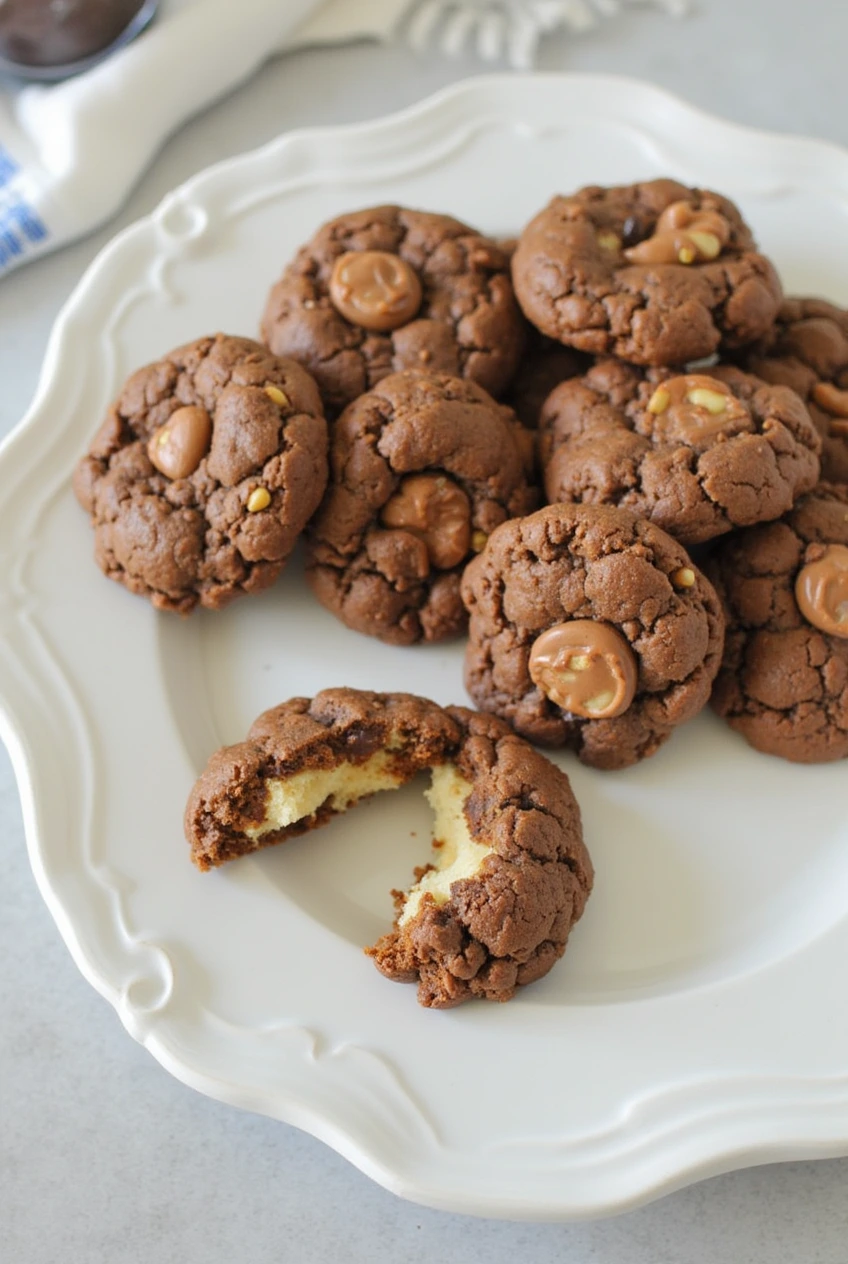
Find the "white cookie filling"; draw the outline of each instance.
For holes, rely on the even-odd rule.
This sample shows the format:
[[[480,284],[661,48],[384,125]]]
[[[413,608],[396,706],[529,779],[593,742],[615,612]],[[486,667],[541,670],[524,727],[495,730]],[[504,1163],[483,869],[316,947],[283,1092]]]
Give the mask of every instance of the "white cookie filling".
[[[392,770],[392,750],[380,750],[361,763],[344,762],[329,770],[304,770],[287,778],[269,779],[264,819],[261,824],[244,829],[245,835],[253,841],[271,831],[282,829],[310,816],[328,800],[335,811],[342,811],[364,797],[380,791],[398,789],[406,779]]]
[[[425,793],[435,815],[433,830],[434,860],[436,868],[427,872],[409,891],[398,921],[398,926],[402,927],[418,913],[423,895],[429,892],[438,906],[449,901],[451,885],[458,880],[473,877],[479,872],[484,860],[494,850],[491,846],[477,842],[471,837],[464,811],[465,804],[473,788],[470,782],[461,776],[453,765],[446,764],[432,768],[431,786]]]

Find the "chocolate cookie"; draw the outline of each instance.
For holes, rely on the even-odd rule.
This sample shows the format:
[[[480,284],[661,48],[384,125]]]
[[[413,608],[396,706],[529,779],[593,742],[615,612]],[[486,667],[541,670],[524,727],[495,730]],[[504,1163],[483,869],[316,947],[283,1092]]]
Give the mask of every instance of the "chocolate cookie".
[[[513,295],[507,254],[496,244],[454,218],[389,205],[346,214],[325,224],[299,252],[269,294],[262,322],[262,338],[276,354],[292,356],[314,374],[331,417],[392,372],[413,368],[463,375],[498,396],[510,382],[522,350],[524,326]]]
[[[188,613],[198,604],[219,610],[239,595],[261,591],[277,578],[298,536],[321,499],[327,476],[327,429],[316,384],[297,363],[275,357],[254,341],[219,334],[190,343],[131,375],[73,476],[78,502],[89,512],[95,533],[95,558],[105,574],[162,609]]]
[[[447,375],[407,371],[384,379],[379,386],[350,405],[333,426],[330,457],[331,475],[327,495],[310,528],[306,575],[318,599],[350,628],[395,644],[440,640],[462,633],[467,622],[459,591],[463,566],[499,523],[536,507],[539,495],[530,480],[533,463],[532,438],[507,407],[498,405],[477,384]]]
[[[416,872],[418,880],[408,892],[396,894],[397,912],[393,929],[368,950],[381,972],[396,981],[418,982],[418,1000],[425,1006],[448,1008],[474,996],[497,1001],[510,1000],[516,989],[545,975],[564,951],[571,928],[581,915],[593,884],[593,867],[583,842],[579,808],[565,774],[497,719],[451,706],[446,711],[460,728],[460,738],[448,764],[433,769],[432,786],[427,796],[435,811],[434,864]]]
[[[848,487],[822,483],[779,522],[755,527],[724,540],[709,562],[710,573],[725,604],[727,619],[726,650],[713,695],[713,708],[757,750],[800,763],[824,762],[848,757]]]
[[[492,534],[483,553],[467,567],[461,590],[471,618],[465,664],[466,686],[477,707],[506,718],[521,735],[542,745],[572,747],[583,762],[604,769],[624,768],[656,752],[677,726],[692,718],[705,704],[722,655],[723,619],[718,597],[681,546],[657,526],[615,507],[556,504],[504,525]]]
[[[184,821],[193,859],[202,870],[305,832],[375,791],[396,788],[425,767],[434,770],[428,797],[435,811],[433,860],[417,870],[410,890],[394,893],[397,911],[393,929],[367,950],[380,971],[395,981],[418,982],[418,1000],[427,1007],[448,1008],[475,996],[505,1002],[522,985],[542,977],[562,954],[571,928],[581,915],[592,886],[593,870],[582,839],[579,809],[566,776],[500,721],[456,707],[443,708],[411,695],[329,689],[312,699],[296,698],[261,715],[252,727],[246,742],[216,752],[191,792]]]
[[[766,381],[790,386],[805,401],[822,438],[821,479],[839,483],[848,483],[848,311],[823,300],[808,298],[794,298],[784,301],[772,334],[749,353],[743,364]]]
[[[562,383],[547,399],[541,416],[539,448],[547,500],[618,505],[650,519],[687,545],[703,542],[734,528],[776,518],[788,510],[796,498],[818,481],[820,439],[803,402],[789,387],[768,385],[732,366],[713,367],[702,373],[681,374],[664,368],[645,372],[613,360],[601,361],[583,377]]]
[[[216,751],[191,793],[185,813],[185,829],[194,862],[202,871],[307,831],[368,795],[404,784],[419,772],[445,762],[458,743],[457,725],[438,704],[405,693],[378,693],[340,688],[324,690],[313,699],[295,698],[261,714],[252,725],[245,742]]]
[[[526,316],[541,332],[581,351],[620,358],[640,365],[678,365],[757,340],[771,328],[781,301],[781,286],[772,264],[756,250],[752,235],[734,204],[718,194],[665,179],[612,188],[590,186],[569,197],[556,197],[522,232],[511,264],[516,296]]]

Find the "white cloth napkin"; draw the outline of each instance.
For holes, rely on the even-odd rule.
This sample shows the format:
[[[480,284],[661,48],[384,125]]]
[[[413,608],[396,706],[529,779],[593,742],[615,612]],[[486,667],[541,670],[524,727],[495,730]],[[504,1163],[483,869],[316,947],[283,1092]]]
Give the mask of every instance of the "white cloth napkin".
[[[95,228],[115,213],[168,134],[181,123],[250,76],[270,55],[307,45],[403,35],[415,46],[434,44],[453,54],[469,46],[485,59],[507,59],[518,68],[531,65],[541,35],[558,27],[582,30],[632,4],[653,4],[675,13],[683,12],[685,0],[234,0],[163,0],[156,21],[139,38],[83,74],[52,86],[32,85],[0,92],[0,274]]]

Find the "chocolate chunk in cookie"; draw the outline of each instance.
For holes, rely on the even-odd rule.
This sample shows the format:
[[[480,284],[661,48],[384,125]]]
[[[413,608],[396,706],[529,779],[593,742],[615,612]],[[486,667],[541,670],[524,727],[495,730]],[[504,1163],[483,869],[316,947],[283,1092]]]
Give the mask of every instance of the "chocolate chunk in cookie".
[[[265,589],[277,578],[299,535],[321,498],[327,479],[327,429],[316,384],[297,363],[276,357],[254,341],[218,334],[184,346],[132,374],[109,411],[88,452],[75,469],[74,489],[95,530],[95,558],[105,574],[162,609],[189,613],[197,604],[219,610],[239,595]]]
[[[569,380],[552,391],[541,412],[539,448],[546,495],[550,502],[614,504],[651,519],[686,545],[701,543],[737,527],[777,518],[788,510],[798,496],[814,487],[818,476],[820,439],[803,402],[789,387],[768,384],[731,366],[718,366],[691,374],[662,368],[645,372],[615,360],[601,361],[582,378]]]
[[[848,758],[848,487],[822,483],[781,521],[744,530],[722,542],[707,565],[725,606],[727,621],[726,650],[713,695],[713,708],[757,750],[803,764]]]
[[[543,333],[583,352],[617,357],[639,365],[678,365],[757,340],[772,327],[781,299],[780,281],[769,260],[757,252],[752,236],[735,205],[718,194],[664,179],[620,187],[587,187],[570,197],[557,197],[533,219],[521,235],[511,264],[516,295],[525,315]]]
[[[743,362],[745,368],[767,381],[790,386],[805,402],[822,438],[821,473],[822,480],[848,484],[848,311],[823,300],[808,298],[792,298],[785,301],[780,310],[777,322],[771,334],[749,352]]]
[[[311,241],[303,246],[269,295],[262,321],[262,337],[274,353],[295,358],[315,376],[330,417],[393,372],[415,368],[461,375],[479,383],[495,396],[503,392],[513,375],[523,346],[524,326],[513,295],[508,256],[498,245],[454,218],[389,205],[339,216],[322,227]]]
[[[245,742],[217,751],[191,792],[184,821],[193,861],[203,870],[309,830],[376,791],[396,788],[424,769],[433,769],[429,799],[435,811],[432,860],[418,869],[411,889],[397,893],[395,926],[367,951],[381,972],[396,981],[418,982],[418,999],[426,1007],[447,1008],[474,997],[505,1002],[518,987],[542,977],[563,953],[570,930],[581,915],[592,886],[593,868],[583,842],[579,809],[565,774],[514,734],[504,722],[457,707],[442,708],[412,695],[329,689],[312,699],[296,698],[261,715]]]
[[[556,504],[497,528],[482,553],[466,569],[461,590],[471,618],[465,664],[466,686],[477,707],[506,718],[521,735],[539,744],[573,748],[583,762],[606,770],[626,767],[654,753],[679,725],[693,717],[706,704],[722,653],[723,619],[718,597],[679,544],[652,523],[614,507]]]
[[[532,482],[532,438],[507,407],[496,404],[477,384],[447,375],[407,371],[384,379],[379,386],[350,405],[334,425],[331,440],[331,480],[325,499],[310,528],[306,575],[319,600],[350,628],[395,644],[440,640],[462,633],[467,622],[460,594],[460,578],[464,565],[502,521],[535,508],[539,496]]]

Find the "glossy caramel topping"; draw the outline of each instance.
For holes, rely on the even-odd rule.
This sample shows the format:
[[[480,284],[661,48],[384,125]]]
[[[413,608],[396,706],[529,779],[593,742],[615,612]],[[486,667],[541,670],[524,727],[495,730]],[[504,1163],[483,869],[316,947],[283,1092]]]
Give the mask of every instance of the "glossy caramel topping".
[[[832,416],[839,418],[848,418],[848,390],[841,389],[831,383],[825,382],[819,382],[813,387],[812,396],[815,403]]]
[[[471,509],[468,497],[461,487],[444,475],[422,474],[408,476],[402,480],[398,490],[382,509],[381,519],[385,527],[405,529],[423,541],[431,564],[435,569],[448,570],[460,564],[468,554],[471,547]]]
[[[738,400],[726,384],[707,375],[691,374],[674,377],[663,382],[656,388],[647,405],[647,410],[652,418],[650,429],[654,439],[663,442],[682,442],[692,446],[721,434],[755,429],[750,413],[742,401]]]
[[[795,593],[799,608],[805,619],[816,628],[830,635],[848,639],[848,546],[836,544],[826,546],[814,545],[808,549],[807,556],[811,558],[802,568],[796,580]]]
[[[422,299],[422,289],[417,273],[397,255],[381,251],[346,252],[335,261],[329,287],[331,301],[338,312],[348,320],[372,331],[383,332],[393,330],[410,321],[419,310]]]
[[[628,262],[639,264],[658,264],[681,263],[686,265],[715,260],[731,237],[731,226],[727,219],[718,212],[697,210],[687,201],[677,201],[667,206],[658,219],[652,236],[624,250],[624,255]]]
[[[575,620],[554,625],[541,634],[532,645],[528,665],[531,679],[550,700],[569,713],[587,719],[613,718],[624,713],[632,703],[636,690],[638,670],[635,656],[627,640],[609,624],[587,620]]]
[[[149,440],[147,450],[150,461],[161,473],[174,480],[188,477],[194,472],[210,448],[212,433],[212,422],[208,412],[200,406],[189,405],[176,410],[164,425],[155,431]]]

